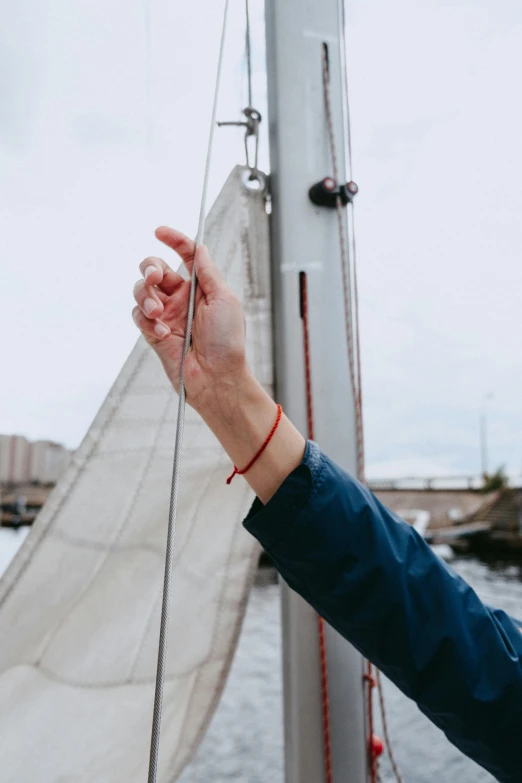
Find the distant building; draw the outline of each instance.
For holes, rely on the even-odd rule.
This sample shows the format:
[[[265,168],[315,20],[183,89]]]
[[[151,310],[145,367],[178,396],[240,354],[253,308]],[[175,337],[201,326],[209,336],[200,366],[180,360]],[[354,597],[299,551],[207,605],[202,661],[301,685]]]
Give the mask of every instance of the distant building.
[[[31,455],[29,442],[25,437],[18,435],[0,435],[0,481],[3,483],[23,483],[29,481]]]
[[[37,441],[31,445],[30,476],[30,481],[44,484],[51,483],[56,483],[62,473],[68,465],[71,457],[71,452],[64,447],[63,445],[49,441]]]
[[[72,453],[62,445],[49,441],[30,442],[22,435],[0,435],[0,484],[25,484],[29,483],[54,484],[68,465]]]

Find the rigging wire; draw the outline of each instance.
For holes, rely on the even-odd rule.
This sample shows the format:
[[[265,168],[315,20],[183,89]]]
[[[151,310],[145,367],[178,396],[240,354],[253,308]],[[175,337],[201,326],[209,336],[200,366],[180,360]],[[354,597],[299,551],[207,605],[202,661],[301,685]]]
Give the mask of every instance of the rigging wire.
[[[342,73],[344,100],[344,108],[346,132],[347,160],[346,159],[347,178],[349,182],[353,179],[352,162],[352,145],[351,132],[350,111],[349,90],[348,86],[347,65],[346,27],[346,14],[345,1],[343,0],[341,7],[341,61],[343,65],[342,69]]]
[[[246,120],[218,122],[219,127],[229,126],[245,128],[244,145],[245,150],[246,164],[250,171],[250,181],[259,180],[258,162],[259,148],[259,125],[261,121],[261,114],[253,106],[252,73],[252,56],[249,4],[249,0],[245,0],[245,53],[247,69],[248,95],[248,106],[243,110]],[[249,145],[249,138],[254,137],[254,142],[253,165],[250,160]]]
[[[253,108],[252,85],[252,72],[251,49],[250,13],[249,12],[249,0],[245,0],[246,29],[245,30],[245,48],[247,68],[248,96],[248,107]]]
[[[225,0],[213,102],[202,190],[199,217],[192,268],[186,331],[181,366],[179,399],[175,443],[165,562],[165,568],[156,678],[155,694],[151,738],[148,783],[156,783],[157,779],[160,735],[168,632],[172,586],[172,573],[179,487],[181,453],[182,449],[186,406],[186,396],[184,378],[184,361],[191,344],[192,330],[197,280],[195,257],[197,247],[202,244],[204,236],[207,193],[218,100],[224,54],[229,2]]]
[[[349,253],[346,235],[345,219],[340,195],[336,202],[341,252],[341,262],[343,281],[344,304],[350,378],[356,414],[357,426],[357,466],[359,479],[363,481],[364,465],[361,443],[363,439],[362,424],[358,402],[359,394],[355,362],[352,309],[350,300],[352,287],[351,281]],[[333,177],[338,185],[341,181],[340,176],[331,97],[328,52],[327,44],[322,45],[322,62],[324,97],[332,159]]]

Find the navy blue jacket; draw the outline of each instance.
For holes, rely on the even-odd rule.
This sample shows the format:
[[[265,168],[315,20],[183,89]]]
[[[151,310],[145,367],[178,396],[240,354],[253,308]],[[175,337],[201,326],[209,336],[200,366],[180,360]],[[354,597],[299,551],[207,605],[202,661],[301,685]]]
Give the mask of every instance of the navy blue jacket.
[[[413,528],[384,507],[370,491],[323,454],[314,442],[308,442],[302,464],[295,469],[265,506],[257,499],[244,523],[247,529],[258,538],[286,582],[420,707],[423,713],[442,729],[453,744],[504,783],[522,783],[522,634],[517,624],[502,611],[485,607],[472,588],[441,561]]]

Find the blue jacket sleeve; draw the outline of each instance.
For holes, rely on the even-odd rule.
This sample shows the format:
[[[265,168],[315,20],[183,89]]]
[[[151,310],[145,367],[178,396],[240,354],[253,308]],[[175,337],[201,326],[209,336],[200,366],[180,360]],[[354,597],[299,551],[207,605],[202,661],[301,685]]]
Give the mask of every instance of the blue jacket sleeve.
[[[256,500],[244,524],[268,551],[283,579],[364,655],[389,677],[446,735],[451,742],[504,783],[522,782],[522,753],[519,745],[522,735],[522,632],[504,612],[486,607],[470,586],[441,561],[413,528],[382,506],[370,491],[324,455],[313,442],[308,442],[302,464],[293,471],[266,506]]]

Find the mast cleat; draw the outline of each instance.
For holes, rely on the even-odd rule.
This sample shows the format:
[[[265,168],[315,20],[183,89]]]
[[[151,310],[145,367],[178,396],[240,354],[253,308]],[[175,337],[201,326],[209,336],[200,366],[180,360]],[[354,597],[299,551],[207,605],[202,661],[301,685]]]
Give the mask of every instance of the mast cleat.
[[[325,177],[309,189],[309,196],[312,202],[318,206],[333,208],[337,206],[338,200],[344,206],[352,202],[355,196],[358,192],[358,187],[355,182],[351,181],[343,185],[338,186],[336,180],[331,177]]]

